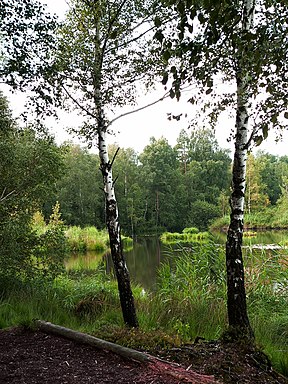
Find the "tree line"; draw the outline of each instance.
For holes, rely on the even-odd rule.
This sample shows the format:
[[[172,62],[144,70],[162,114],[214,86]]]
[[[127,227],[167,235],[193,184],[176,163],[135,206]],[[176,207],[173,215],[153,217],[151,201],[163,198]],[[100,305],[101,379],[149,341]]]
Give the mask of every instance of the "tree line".
[[[180,232],[186,227],[196,227],[201,230],[207,230],[214,219],[229,215],[229,198],[231,179],[231,158],[228,150],[219,148],[213,132],[209,128],[195,131],[182,130],[175,146],[171,146],[165,138],[151,138],[149,143],[139,155],[131,148],[120,148],[114,167],[114,172],[117,179],[115,187],[120,213],[120,221],[123,232],[130,236],[137,236],[161,233],[165,231]],[[100,179],[96,171],[99,160],[98,156],[77,145],[67,144],[61,147],[65,172],[56,183],[56,189],[42,208],[46,217],[50,217],[51,209],[56,200],[60,202],[62,217],[66,225],[74,225],[82,227],[93,225],[99,228],[105,227],[105,213]],[[247,163],[247,186],[245,208],[246,214],[255,214],[279,207],[280,202],[286,201],[288,173],[288,157],[272,155],[258,150],[257,154],[249,153]],[[117,144],[109,146],[111,157],[118,149]]]

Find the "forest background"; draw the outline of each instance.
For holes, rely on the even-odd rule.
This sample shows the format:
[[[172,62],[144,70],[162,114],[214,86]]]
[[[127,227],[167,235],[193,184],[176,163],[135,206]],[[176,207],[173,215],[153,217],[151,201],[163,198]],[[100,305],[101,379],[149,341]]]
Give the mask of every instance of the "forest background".
[[[156,139],[152,137],[149,143],[139,155],[133,148],[120,149],[114,167],[114,173],[117,178],[115,186],[119,205],[121,226],[125,234],[130,236],[159,233],[166,231],[180,232],[186,227],[196,227],[201,230],[206,230],[211,226],[224,229],[228,224],[231,171],[231,160],[229,150],[220,148],[212,130],[204,128],[196,131],[182,130],[175,146],[171,146],[165,138]],[[47,221],[57,200],[60,204],[63,219],[66,225],[105,227],[105,213],[100,173],[97,175],[98,156],[77,145],[67,143],[59,147],[63,163],[62,177],[56,182],[55,191],[43,205],[43,214]],[[250,152],[247,163],[246,218],[245,222],[247,227],[278,228],[287,228],[288,218],[285,214],[288,206],[288,157],[272,155],[259,150],[255,155]],[[118,147],[110,144],[109,151],[112,158]]]

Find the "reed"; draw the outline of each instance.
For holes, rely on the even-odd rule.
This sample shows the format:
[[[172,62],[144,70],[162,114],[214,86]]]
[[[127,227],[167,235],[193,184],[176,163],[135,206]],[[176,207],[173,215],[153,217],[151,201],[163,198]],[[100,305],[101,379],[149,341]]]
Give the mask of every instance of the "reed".
[[[207,232],[192,232],[194,231],[188,232],[189,231],[181,233],[174,232],[174,233],[169,232],[165,232],[160,236],[160,240],[164,243],[168,244],[177,243],[199,243],[206,242],[210,239],[210,234]]]
[[[0,328],[31,322],[35,318],[39,318],[82,331],[136,348],[143,346],[147,349],[157,346],[165,347],[193,341],[199,336],[209,340],[219,338],[227,326],[226,310],[225,257],[224,248],[209,241],[205,244],[195,244],[188,249],[180,247],[176,255],[172,249],[170,261],[162,265],[159,271],[157,292],[146,292],[139,286],[132,286],[141,330],[127,333],[122,318],[116,282],[106,273],[104,266],[100,263],[96,270],[89,276],[63,274],[50,283],[43,284],[39,281],[29,285],[19,282],[0,281],[0,290],[3,294],[0,299]],[[288,274],[286,264],[287,256],[285,252],[275,251],[268,255],[251,249],[245,256],[247,296],[250,320],[255,331],[257,342],[269,356],[277,370],[283,374],[288,374],[288,312],[288,292],[287,288]]]
[[[99,230],[95,227],[89,227],[81,228],[76,226],[72,226],[67,229],[65,233],[67,238],[68,244],[68,250],[74,252],[96,251],[101,252],[108,250],[109,246],[109,242],[108,233],[104,230]]]

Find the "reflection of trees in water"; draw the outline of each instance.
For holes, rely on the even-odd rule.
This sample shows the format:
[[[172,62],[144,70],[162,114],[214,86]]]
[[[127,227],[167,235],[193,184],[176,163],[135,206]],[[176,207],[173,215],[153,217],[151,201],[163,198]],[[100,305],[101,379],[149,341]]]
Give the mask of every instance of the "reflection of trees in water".
[[[145,289],[151,290],[156,289],[157,276],[159,268],[163,262],[168,262],[172,265],[176,253],[179,257],[180,248],[177,252],[177,246],[163,245],[158,238],[150,238],[139,238],[134,242],[134,246],[132,250],[125,252],[126,261],[130,274],[131,278],[134,283],[139,284]],[[68,261],[70,267],[78,261],[81,266],[81,273],[89,274],[94,273],[96,268],[106,272],[109,275],[114,276],[114,270],[112,260],[110,254],[98,254],[94,252],[87,252],[87,254],[72,256]],[[263,244],[272,243],[276,244],[288,238],[288,232],[272,231],[267,232],[258,232],[256,239],[250,239],[258,244]],[[244,256],[248,251],[250,262],[255,258],[259,258],[259,253],[268,252],[270,250],[253,250],[252,256],[249,247],[244,247]]]

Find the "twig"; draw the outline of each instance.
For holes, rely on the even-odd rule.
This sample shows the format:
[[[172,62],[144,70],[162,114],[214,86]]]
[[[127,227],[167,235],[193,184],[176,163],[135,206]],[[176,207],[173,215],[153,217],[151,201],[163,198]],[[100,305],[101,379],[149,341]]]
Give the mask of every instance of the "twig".
[[[116,157],[120,149],[120,147],[118,147],[115,153],[111,162],[109,166],[110,171],[112,167]]]
[[[156,104],[161,101],[162,101],[169,96],[169,93],[167,92],[159,99],[146,105],[134,110],[130,111],[127,112],[120,115],[113,119],[109,122],[108,126],[112,125],[114,122],[123,117],[140,111],[145,109]]]

